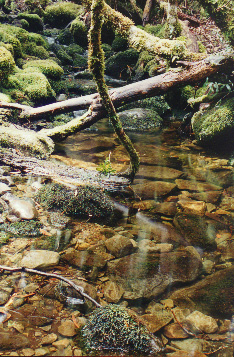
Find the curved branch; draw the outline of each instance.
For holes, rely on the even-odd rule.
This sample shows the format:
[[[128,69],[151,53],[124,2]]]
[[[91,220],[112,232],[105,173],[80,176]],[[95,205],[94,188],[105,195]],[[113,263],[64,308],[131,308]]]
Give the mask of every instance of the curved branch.
[[[0,270],[7,271],[9,271],[13,273],[16,272],[25,272],[40,275],[45,276],[50,278],[54,278],[65,282],[69,285],[80,294],[80,295],[94,303],[97,307],[101,307],[101,305],[95,300],[83,291],[83,288],[77,285],[70,280],[66,278],[55,273],[48,273],[44,272],[34,269],[22,267],[12,267],[4,266],[0,265]]]

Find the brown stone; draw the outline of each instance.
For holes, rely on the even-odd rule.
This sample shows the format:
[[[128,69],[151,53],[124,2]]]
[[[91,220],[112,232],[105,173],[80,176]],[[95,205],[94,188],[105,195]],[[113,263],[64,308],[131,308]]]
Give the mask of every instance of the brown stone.
[[[118,258],[122,257],[131,253],[136,250],[135,249],[132,243],[132,242],[129,238],[118,234],[108,239],[105,242],[106,247],[111,254]]]
[[[160,197],[162,197],[170,193],[176,188],[176,184],[168,182],[160,181],[155,181],[151,182],[145,181],[145,183],[141,183],[136,185],[134,185],[134,189],[135,193],[141,197],[143,199],[154,199]]]
[[[192,214],[202,216],[204,216],[206,211],[206,204],[204,203],[206,202],[193,200],[188,198],[189,199],[180,199],[177,204],[178,208],[185,214]]]
[[[58,327],[58,331],[62,336],[71,337],[75,336],[77,334],[75,326],[72,320],[66,320],[61,323],[62,324]]]
[[[105,296],[107,302],[114,303],[118,303],[118,302],[121,298],[124,292],[124,289],[118,284],[112,281],[109,281],[102,285],[102,287],[104,292],[104,296]]]
[[[176,184],[180,190],[199,191],[197,192],[210,191],[218,191],[222,189],[220,186],[217,186],[212,184],[196,181],[186,180],[180,179],[176,179]]]
[[[167,354],[168,357],[206,357],[206,355],[201,352],[195,351],[190,352],[179,350],[181,351],[174,352],[170,354]]]
[[[172,323],[164,327],[164,332],[163,332],[166,337],[170,339],[183,339],[189,337],[189,334],[177,323]]]
[[[103,257],[98,254],[94,253],[95,252],[84,250],[86,251],[77,251],[72,248],[70,248],[66,250],[64,255],[62,255],[62,259],[69,263],[70,264],[78,267],[79,269],[84,270],[89,269],[93,267],[102,268],[106,265],[106,261]]]

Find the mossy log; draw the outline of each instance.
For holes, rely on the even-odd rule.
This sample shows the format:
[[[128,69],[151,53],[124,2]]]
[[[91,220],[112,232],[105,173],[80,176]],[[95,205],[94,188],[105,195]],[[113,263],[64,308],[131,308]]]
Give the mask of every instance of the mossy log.
[[[113,9],[108,5],[105,2],[103,11],[104,15],[104,19],[112,26],[113,30],[119,34],[127,39],[129,47],[133,48],[139,51],[145,50],[155,55],[159,55],[165,57],[172,60],[175,56],[180,59],[194,60],[198,60],[204,58],[204,54],[192,53],[187,49],[185,41],[164,39],[159,38],[150,34],[134,25],[133,21],[123,15],[119,12]],[[82,0],[83,5],[89,10],[91,9],[92,0]]]
[[[183,66],[178,68],[148,79],[110,90],[109,92],[114,105],[117,108],[131,102],[153,96],[164,94],[170,90],[190,84],[194,84],[203,80],[219,71],[232,71],[234,59],[234,55],[232,51],[231,53],[219,53],[197,62],[179,62]],[[90,126],[107,115],[98,93],[71,99],[36,108],[13,103],[0,102],[0,107],[5,108],[10,108],[19,110],[21,119],[23,118],[33,120],[43,117],[65,113],[81,109],[90,109],[87,113],[81,117],[73,119],[68,124],[51,129],[44,129],[39,132],[52,138],[52,139],[63,138]]]

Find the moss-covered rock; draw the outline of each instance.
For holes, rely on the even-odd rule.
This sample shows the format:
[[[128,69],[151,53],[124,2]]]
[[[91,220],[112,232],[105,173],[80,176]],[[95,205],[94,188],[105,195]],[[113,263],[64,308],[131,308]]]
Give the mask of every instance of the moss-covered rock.
[[[88,321],[82,330],[82,336],[87,350],[95,351],[99,350],[104,351],[122,353],[136,353],[142,355],[154,355],[162,350],[162,345],[159,339],[148,332],[148,330],[141,324],[137,320],[136,316],[125,308],[117,305],[107,305],[107,306],[96,309],[89,317]]]
[[[123,128],[127,130],[138,131],[146,131],[152,129],[160,129],[162,126],[163,119],[158,115],[160,114],[150,109],[137,108],[133,109],[129,109],[119,113],[119,117],[123,125]]]
[[[53,152],[54,148],[54,142],[48,137],[30,130],[18,129],[13,125],[11,124],[7,126],[0,126],[0,147],[5,148],[13,148],[23,152],[24,154],[28,155],[32,155],[41,158],[45,158],[49,156]]]
[[[103,45],[102,43],[102,48],[104,52],[105,59],[106,59],[113,55],[114,54],[112,50],[112,47],[109,45],[104,43]]]
[[[83,47],[86,47],[88,43],[87,34],[88,36],[88,30],[84,23],[77,18],[71,23],[70,31],[72,32],[75,43]]]
[[[170,106],[169,106],[164,97],[165,96],[157,96],[149,98],[139,100],[125,105],[121,107],[121,110],[124,110],[136,108],[144,108],[153,110],[159,114],[161,116],[167,112],[171,110]]]
[[[69,45],[66,49],[66,51],[73,59],[77,54],[82,55],[84,52],[83,46],[82,48],[80,45],[74,44]]]
[[[11,52],[6,49],[5,47],[1,46],[0,47],[0,80],[1,80],[8,77],[8,75],[12,72],[15,65],[14,59],[13,58]]]
[[[44,74],[47,77],[54,80],[59,80],[63,74],[63,70],[57,63],[52,60],[32,60],[26,62],[28,63],[24,64],[23,68],[26,69],[31,72],[32,68],[38,72],[40,72]]]
[[[138,51],[131,49],[130,49],[123,52],[120,52],[112,56],[106,60],[106,74],[110,75],[116,78],[120,78],[120,77],[124,79],[131,77],[132,71],[134,66],[136,65],[139,55]]]
[[[124,51],[128,49],[128,42],[126,38],[119,36],[121,35],[116,35],[116,36],[113,42],[112,43],[112,47],[113,51],[117,52],[120,51]]]
[[[229,143],[233,143],[234,125],[234,98],[223,100],[223,102],[220,105],[206,111],[201,111],[195,113],[191,121],[193,130],[196,138],[200,144],[209,145],[213,145],[217,147],[217,145],[227,145],[229,141]]]
[[[58,2],[51,5],[47,6],[45,10],[44,17],[45,23],[47,23],[52,27],[59,28],[63,28],[65,27],[80,14],[81,14],[83,10],[81,6],[74,3],[69,2],[65,2],[61,1],[63,2]]]
[[[41,235],[40,230],[41,227],[42,229],[42,224],[39,222],[34,220],[30,220],[28,221],[24,221],[9,223],[5,223],[0,226],[1,230],[12,234],[16,236],[26,236],[33,237]],[[0,232],[1,234],[3,233],[1,232]]]
[[[63,45],[69,45],[73,43],[73,37],[71,32],[69,28],[65,28],[64,30],[60,31],[60,32],[57,37],[58,42]]]
[[[147,24],[144,28],[144,30],[152,35],[153,35],[162,39],[166,38],[166,23],[162,24],[154,25]]]
[[[5,244],[9,241],[10,237],[10,235],[8,233],[0,231],[0,249],[1,247],[1,246]]]
[[[38,32],[43,31],[43,24],[42,20],[39,15],[35,14],[24,13],[20,13],[17,17],[17,18],[26,20],[28,24],[28,26],[27,30],[33,32]]]
[[[53,183],[44,186],[39,190],[36,199],[40,204],[48,209],[60,210],[69,215],[76,215],[93,218],[109,218],[113,215],[114,211],[114,206],[110,198],[100,190],[89,186],[80,186],[75,190],[70,189],[61,184]]]

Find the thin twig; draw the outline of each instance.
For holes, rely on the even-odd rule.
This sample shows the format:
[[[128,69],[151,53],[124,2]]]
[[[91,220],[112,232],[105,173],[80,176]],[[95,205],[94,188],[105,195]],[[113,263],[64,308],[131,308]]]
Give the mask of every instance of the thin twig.
[[[66,278],[55,273],[48,273],[33,269],[29,268],[21,267],[12,267],[4,266],[0,265],[0,270],[3,270],[13,272],[25,272],[40,275],[57,279],[65,282],[71,286],[72,287],[81,295],[85,298],[89,300],[94,303],[97,307],[101,307],[101,305],[94,299],[84,292],[83,288],[77,285],[70,280]]]

